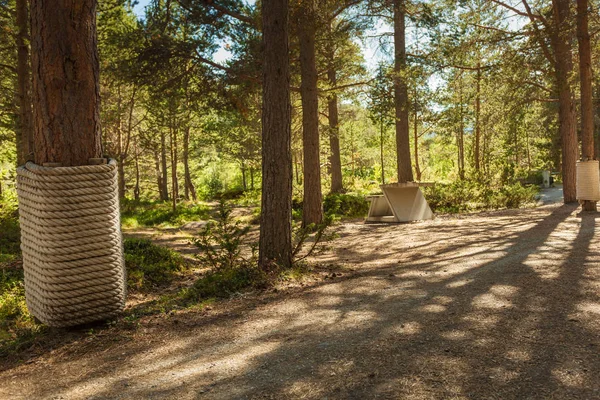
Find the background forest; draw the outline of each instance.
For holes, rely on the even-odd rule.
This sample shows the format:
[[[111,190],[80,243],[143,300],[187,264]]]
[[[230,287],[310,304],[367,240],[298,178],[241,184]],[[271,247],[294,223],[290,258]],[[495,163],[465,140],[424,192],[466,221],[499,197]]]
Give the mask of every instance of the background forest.
[[[104,152],[119,161],[120,193],[123,200],[171,202],[173,208],[185,200],[241,197],[256,203],[261,182],[260,163],[261,55],[259,6],[252,2],[227,1],[217,7],[201,1],[152,1],[145,5],[117,0],[99,2],[98,19]],[[498,189],[538,181],[541,169],[560,171],[560,151],[558,129],[558,104],[552,68],[541,46],[549,40],[537,26],[505,4],[485,0],[475,1],[412,2],[407,5],[406,50],[407,69],[403,72],[408,85],[411,155],[415,180],[452,184],[451,188],[430,193],[435,207],[439,196],[463,197],[467,192],[481,204],[458,206],[458,210],[470,207],[496,207],[520,205],[518,186],[516,199],[487,200]],[[363,194],[377,191],[380,183],[397,181],[394,135],[392,12],[377,1],[319,2],[319,17],[316,23],[316,59],[319,94],[320,171],[323,193],[348,192]],[[19,31],[15,0],[1,2],[0,72],[0,183],[5,197],[13,197],[19,117],[17,80]],[[302,105],[300,98],[299,44],[296,33],[298,21],[291,18],[294,188],[295,196],[301,204],[303,186]],[[550,2],[531,5],[542,13],[551,13]],[[438,200],[452,211],[453,198]],[[595,32],[598,16],[593,12],[590,31]],[[477,194],[487,188],[494,189],[486,197]],[[597,47],[596,35],[592,35],[592,47]]]

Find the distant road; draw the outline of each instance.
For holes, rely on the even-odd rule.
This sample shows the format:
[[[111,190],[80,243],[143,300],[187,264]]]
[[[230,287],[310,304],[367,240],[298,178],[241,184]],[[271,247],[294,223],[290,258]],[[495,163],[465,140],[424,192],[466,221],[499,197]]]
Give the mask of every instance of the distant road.
[[[545,205],[559,203],[563,201],[563,189],[561,184],[555,184],[555,187],[545,188],[541,189],[539,195],[539,205]]]

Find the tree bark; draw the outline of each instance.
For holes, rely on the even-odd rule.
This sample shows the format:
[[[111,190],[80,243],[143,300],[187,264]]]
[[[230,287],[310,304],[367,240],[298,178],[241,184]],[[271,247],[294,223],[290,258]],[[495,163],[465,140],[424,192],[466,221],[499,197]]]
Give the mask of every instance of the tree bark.
[[[16,127],[17,165],[22,165],[29,160],[33,160],[33,117],[31,93],[31,77],[28,42],[29,34],[29,20],[27,0],[16,0],[16,20],[18,31],[16,38],[17,48],[17,85],[18,117]]]
[[[340,147],[339,132],[338,97],[334,91],[328,98],[328,112],[330,152],[331,193],[338,193],[343,192],[343,185]],[[337,87],[337,72],[335,68],[335,49],[331,40],[328,44],[328,55],[329,61],[327,73],[330,87]],[[331,24],[329,24],[329,30],[331,33]]]
[[[318,96],[315,42],[316,32],[314,3],[309,0],[303,0],[298,19],[298,33],[300,52],[300,60],[301,80],[300,91],[302,103],[302,121],[303,133],[304,167],[303,223],[304,227],[314,224],[320,224],[323,219],[320,166]]]
[[[185,196],[188,201],[190,197],[195,201],[197,200],[197,197],[194,185],[191,176],[189,165],[189,140],[190,128],[188,124],[184,129],[183,144],[183,158],[184,170],[185,192]]]
[[[408,91],[406,81],[406,69],[405,20],[405,0],[394,0],[393,9],[394,31],[394,45],[395,51],[394,74],[395,119],[396,134],[398,182],[402,183],[406,182],[413,181],[413,176],[411,164],[408,111]]]
[[[157,181],[157,185],[159,194],[159,198],[164,201],[164,197],[163,195],[164,191],[163,184],[163,176],[161,171],[160,160],[159,152],[158,151],[154,151],[155,171],[155,173]]]
[[[458,157],[458,164],[459,178],[464,181],[465,177],[465,168],[464,145],[464,115],[463,108],[462,79],[462,75],[458,83],[459,85],[459,128],[457,137]]]
[[[171,176],[172,190],[171,194],[172,200],[172,208],[173,212],[176,212],[177,200],[179,196],[178,191],[178,186],[177,167],[178,159],[177,136],[177,127],[175,126],[174,119],[175,117],[172,115],[170,119],[171,123],[170,130],[170,136],[171,158]]]
[[[160,132],[161,138],[161,200],[165,201],[169,201],[168,183],[167,174],[167,167],[166,144],[166,137],[165,133],[161,128],[161,134]]]
[[[139,202],[140,198],[140,179],[139,160],[139,156],[137,142],[137,140],[134,136],[134,148],[135,154],[134,152],[135,172],[135,177],[134,196],[134,200]]]
[[[414,101],[413,99],[414,109],[413,121],[414,127],[414,150],[415,166],[415,170],[416,180],[421,182],[421,171],[419,162],[418,135],[418,105],[417,101],[418,97],[417,94],[417,90],[415,87],[414,94]]]
[[[591,50],[588,23],[588,0],[577,0],[577,33],[579,52],[580,84],[581,96],[581,113],[582,156],[582,160],[594,160],[594,118],[592,86]],[[596,211],[596,201],[584,201],[581,208],[585,211]]]
[[[480,126],[481,102],[481,64],[479,61],[477,64],[476,79],[476,87],[475,110],[475,124],[474,147],[474,165],[475,171],[478,177],[481,169],[480,154],[481,127]]]
[[[96,0],[82,0],[74,2],[63,0],[51,1],[31,0],[31,9],[33,93],[34,149],[34,161],[39,164],[50,162],[68,166],[87,165],[90,158],[102,157],[100,117],[99,70],[96,31]]]
[[[551,40],[555,51],[555,71],[559,97],[559,125],[562,153],[562,174],[564,203],[576,202],[576,162],[578,158],[578,146],[576,128],[576,117],[572,91],[569,81],[573,71],[570,24],[571,16],[569,0],[553,0],[553,11],[556,24]]]
[[[338,103],[337,95],[334,94],[328,98],[328,115],[330,139],[330,149],[331,153],[330,157],[331,173],[331,193],[339,193],[343,192],[342,170],[340,149]],[[328,72],[331,85],[335,85],[336,80],[335,77],[336,71],[331,68]]]
[[[263,41],[263,94],[262,117],[262,199],[259,250],[259,266],[264,270],[271,270],[274,265],[288,269],[292,264],[291,216],[292,212],[292,171],[291,148],[291,117],[288,31],[288,0],[262,0]]]
[[[380,154],[381,170],[382,184],[385,184],[385,175],[384,154],[384,123],[383,114],[380,119]]]

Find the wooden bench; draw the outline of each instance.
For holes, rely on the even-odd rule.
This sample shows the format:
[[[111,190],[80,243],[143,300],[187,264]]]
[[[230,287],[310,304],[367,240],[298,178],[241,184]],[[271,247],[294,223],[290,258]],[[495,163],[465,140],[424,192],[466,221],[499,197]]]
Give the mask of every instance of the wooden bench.
[[[430,208],[419,187],[433,186],[433,183],[426,183],[408,182],[406,183],[396,183],[380,185],[384,195],[368,196],[367,198],[370,202],[369,213],[365,222],[407,222],[421,220],[428,220],[433,218],[433,213]]]

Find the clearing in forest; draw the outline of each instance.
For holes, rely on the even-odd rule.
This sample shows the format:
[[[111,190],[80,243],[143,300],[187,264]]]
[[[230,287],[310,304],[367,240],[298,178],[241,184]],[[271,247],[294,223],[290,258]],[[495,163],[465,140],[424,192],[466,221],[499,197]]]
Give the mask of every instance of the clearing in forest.
[[[282,398],[341,399],[400,398],[404,399],[477,398],[519,399],[528,398],[585,399],[600,398],[600,283],[598,223],[592,213],[578,216],[576,207],[553,205],[532,209],[483,213],[401,225],[367,225],[349,222],[336,226],[339,236],[315,261],[344,267],[309,285],[225,300],[201,311],[185,310],[140,318],[132,328],[106,328],[99,333],[62,342],[50,350],[41,350],[20,363],[10,361],[0,374],[0,398],[21,399],[99,399],[174,398],[181,399]]]

